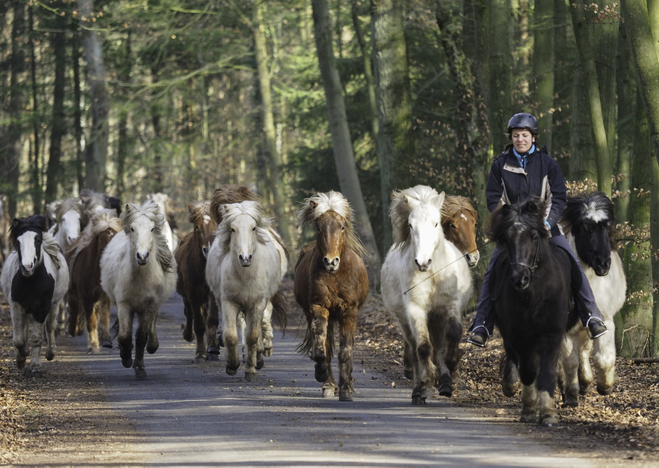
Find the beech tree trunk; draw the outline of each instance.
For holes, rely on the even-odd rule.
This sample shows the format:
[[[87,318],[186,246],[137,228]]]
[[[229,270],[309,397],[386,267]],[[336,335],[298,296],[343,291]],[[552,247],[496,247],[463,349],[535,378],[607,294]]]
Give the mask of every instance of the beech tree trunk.
[[[552,135],[554,104],[554,52],[555,48],[554,39],[554,0],[536,0],[534,10],[534,36],[533,59],[533,99],[537,106],[537,115],[540,132],[539,136],[541,144],[546,145],[551,152],[552,144]]]
[[[512,53],[511,36],[509,32],[512,16],[511,0],[492,0],[489,4],[489,99],[488,107],[490,118],[493,148],[496,155],[502,152],[509,141],[506,133],[508,121],[513,116],[512,105]]]

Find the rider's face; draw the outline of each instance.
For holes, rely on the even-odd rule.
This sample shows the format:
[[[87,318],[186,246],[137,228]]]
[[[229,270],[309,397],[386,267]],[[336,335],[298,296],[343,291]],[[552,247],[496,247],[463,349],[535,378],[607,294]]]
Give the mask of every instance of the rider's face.
[[[525,129],[513,129],[511,133],[511,137],[514,147],[519,154],[527,153],[533,145],[534,141],[533,134],[532,136],[531,132]]]

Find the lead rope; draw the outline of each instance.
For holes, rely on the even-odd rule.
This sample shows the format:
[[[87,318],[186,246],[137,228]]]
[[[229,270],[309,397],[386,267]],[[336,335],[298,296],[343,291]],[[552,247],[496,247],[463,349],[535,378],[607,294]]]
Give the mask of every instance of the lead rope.
[[[421,284],[455,263],[463,259],[466,255],[470,254],[479,250],[483,247],[491,243],[492,239],[479,246],[475,249],[462,256],[456,260],[446,265],[429,276],[425,278],[418,283],[406,290],[402,295],[405,295],[411,290],[415,288]]]

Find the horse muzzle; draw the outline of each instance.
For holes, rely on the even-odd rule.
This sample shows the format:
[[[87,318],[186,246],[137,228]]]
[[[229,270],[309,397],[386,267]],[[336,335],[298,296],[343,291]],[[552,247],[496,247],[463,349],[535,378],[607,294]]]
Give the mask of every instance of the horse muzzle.
[[[239,261],[241,266],[244,267],[248,267],[250,266],[252,262],[253,257],[250,253],[250,255],[239,255]]]
[[[513,271],[511,277],[511,281],[513,285],[518,291],[522,291],[526,290],[529,286],[531,282],[531,273],[529,269],[524,268],[520,271]]]
[[[146,252],[146,254],[142,255],[140,253],[136,253],[136,260],[138,264],[138,265],[142,266],[146,265],[150,256],[149,252]]]
[[[29,277],[33,275],[34,271],[34,265],[28,268],[21,264],[20,267],[21,272],[24,277]]]
[[[429,259],[425,262],[419,262],[418,259],[415,259],[415,263],[417,267],[417,268],[420,272],[424,272],[428,271],[432,262],[432,259]]]
[[[595,271],[596,275],[601,277],[606,276],[607,276],[610,270],[611,262],[610,257],[602,261],[596,261],[594,266],[593,269]]]
[[[465,257],[469,267],[472,268],[476,267],[479,261],[480,257],[479,251],[475,253],[471,254],[466,254]]]

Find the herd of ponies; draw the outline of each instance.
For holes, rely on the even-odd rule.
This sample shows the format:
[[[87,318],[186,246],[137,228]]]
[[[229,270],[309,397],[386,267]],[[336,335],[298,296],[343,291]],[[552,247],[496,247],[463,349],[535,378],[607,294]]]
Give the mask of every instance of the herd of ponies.
[[[285,329],[290,306],[280,287],[289,266],[289,252],[253,190],[240,184],[217,187],[211,200],[187,204],[192,231],[179,239],[167,220],[167,195],[152,194],[139,206],[86,190],[79,197],[49,205],[48,214],[14,219],[8,227],[11,250],[4,260],[0,283],[10,306],[17,366],[35,374],[41,373],[41,347],[45,340],[47,361],[55,358],[57,329],[66,329],[73,337],[87,331],[87,353],[98,353],[102,347],[113,347],[109,313],[114,305],[117,315],[117,342],[123,367],[133,368],[137,379],[146,379],[144,352],[155,353],[159,346],[156,325],[159,306],[177,290],[183,300],[185,320],[183,339],[196,342],[194,362],[219,360],[220,348],[225,347],[226,374],[235,375],[241,364],[238,345],[242,343],[245,381],[254,382],[265,358],[273,354],[273,321]],[[592,353],[599,394],[611,393],[615,378],[614,316],[625,302],[626,283],[621,262],[613,242],[613,204],[603,193],[569,199],[561,225],[587,276],[610,332],[592,342],[570,308],[570,269],[550,242],[542,221],[546,206],[537,199],[495,210],[485,232],[503,250],[492,283],[496,322],[504,340],[503,393],[512,397],[522,385],[522,421],[536,421],[549,427],[558,421],[553,394],[558,383],[565,406],[578,406],[578,395],[586,393],[594,379],[590,363]],[[451,397],[459,372],[464,313],[474,293],[471,270],[480,260],[476,238],[477,212],[467,198],[442,194],[424,185],[393,192],[390,213],[394,240],[381,269],[382,302],[398,323],[405,341],[403,374],[413,382],[412,405],[420,405],[435,394]],[[294,269],[294,295],[306,318],[307,331],[297,350],[315,361],[315,379],[322,384],[322,396],[353,400],[352,356],[358,312],[370,292],[364,248],[356,232],[350,202],[339,192],[331,191],[306,198],[298,214],[299,224],[315,229],[315,239],[301,248]],[[338,338],[338,385],[331,370],[336,334]]]

